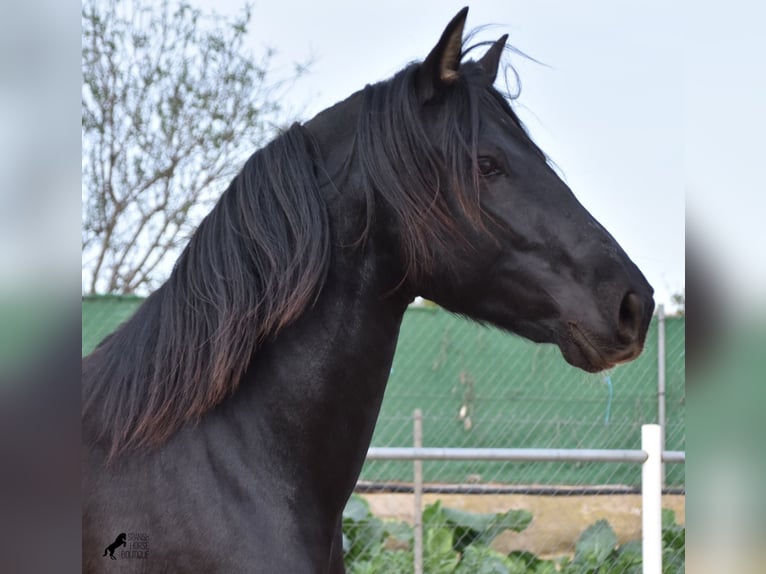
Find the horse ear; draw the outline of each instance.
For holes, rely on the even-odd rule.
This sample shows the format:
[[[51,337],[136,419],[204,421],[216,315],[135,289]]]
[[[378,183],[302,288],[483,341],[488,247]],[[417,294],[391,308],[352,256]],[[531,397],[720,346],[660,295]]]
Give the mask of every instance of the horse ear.
[[[464,7],[450,22],[445,29],[439,41],[420,66],[417,77],[417,90],[422,103],[431,98],[442,88],[456,81],[459,76],[458,72],[461,56],[463,31],[469,7]]]
[[[493,84],[496,79],[500,60],[509,34],[505,34],[495,42],[478,62],[480,65],[491,79],[491,84]]]

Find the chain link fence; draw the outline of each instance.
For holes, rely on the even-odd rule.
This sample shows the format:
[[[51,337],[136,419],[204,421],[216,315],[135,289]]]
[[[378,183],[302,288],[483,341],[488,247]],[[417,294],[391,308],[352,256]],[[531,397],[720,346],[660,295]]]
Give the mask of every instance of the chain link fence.
[[[395,360],[372,444],[376,447],[413,447],[413,409],[422,409],[422,447],[598,449],[640,449],[642,424],[659,422],[659,329],[664,328],[665,420],[665,450],[685,451],[685,319],[672,316],[652,322],[643,354],[635,361],[600,374],[588,374],[568,366],[555,346],[538,345],[433,308],[411,308],[404,318]],[[424,486],[423,562],[424,572],[569,572],[641,572],[641,465],[628,463],[459,461],[422,461]],[[417,520],[412,492],[413,462],[368,459],[356,490],[362,496],[349,504],[358,516],[365,515],[380,536],[359,535],[358,524],[346,516],[348,568],[350,572],[413,572],[414,534],[407,528]],[[684,572],[684,464],[666,464],[663,521],[665,573]]]
[[[685,451],[685,320],[676,316],[652,321],[643,354],[637,360],[600,374],[587,374],[568,365],[554,345],[538,345],[455,316],[437,308],[415,307],[406,312],[372,447],[413,447],[413,410],[422,410],[422,447],[601,449],[640,449],[642,424],[658,422],[659,329],[664,328],[665,418],[665,450]],[[507,572],[511,573],[586,572],[640,573],[641,506],[640,497],[641,465],[628,463],[556,462],[423,461],[423,573]],[[344,547],[349,573],[415,573],[415,523],[418,519],[413,498],[413,462],[368,459],[344,516]],[[684,464],[666,464],[663,525],[665,573],[684,572]],[[133,312],[142,300],[132,297],[83,298],[83,350],[84,354]]]
[[[640,425],[658,421],[658,320],[652,322],[643,354],[638,360],[603,373],[589,374],[570,367],[553,345],[537,345],[503,332],[467,321],[438,309],[412,308],[405,316],[395,359],[372,446],[412,446],[412,410],[419,407],[423,412],[423,446],[549,448],[630,449],[640,443]],[[424,464],[426,482],[450,483],[638,486],[640,477],[632,465],[571,465],[452,462],[428,462]],[[685,450],[684,387],[684,319],[666,317],[666,450]],[[360,481],[393,483],[411,481],[411,464],[371,460],[363,470]],[[684,466],[668,467],[667,484],[674,487],[684,485]]]

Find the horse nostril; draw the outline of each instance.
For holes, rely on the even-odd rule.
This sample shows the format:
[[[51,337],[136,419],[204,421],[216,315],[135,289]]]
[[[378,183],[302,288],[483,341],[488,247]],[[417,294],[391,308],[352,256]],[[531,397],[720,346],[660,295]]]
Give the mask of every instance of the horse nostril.
[[[621,338],[626,342],[633,342],[638,337],[643,313],[643,306],[640,298],[632,292],[628,292],[623,299],[619,308],[618,331]]]

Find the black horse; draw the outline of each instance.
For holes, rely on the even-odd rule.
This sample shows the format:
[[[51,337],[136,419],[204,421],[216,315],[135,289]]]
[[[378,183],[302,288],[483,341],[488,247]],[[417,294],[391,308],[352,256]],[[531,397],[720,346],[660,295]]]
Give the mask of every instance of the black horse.
[[[580,204],[547,163],[545,154],[533,143],[504,96],[493,87],[507,36],[502,36],[475,62],[462,43],[467,8],[454,17],[425,61],[409,66],[387,81],[368,86],[303,125],[295,125],[250,158],[191,239],[166,283],[150,296],[135,314],[83,361],[83,531],[85,571],[102,571],[103,534],[130,528],[150,534],[153,555],[140,566],[150,572],[342,573],[341,513],[360,472],[384,394],[403,313],[416,294],[424,296],[447,309],[540,342],[556,343],[568,362],[592,373],[632,359],[640,354],[653,308],[652,288],[613,238]]]

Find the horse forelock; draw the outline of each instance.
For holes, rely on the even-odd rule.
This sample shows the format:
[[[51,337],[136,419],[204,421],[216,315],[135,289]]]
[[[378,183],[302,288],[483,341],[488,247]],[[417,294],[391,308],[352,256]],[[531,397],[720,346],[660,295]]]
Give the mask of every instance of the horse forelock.
[[[326,209],[314,172],[313,145],[302,127],[296,125],[262,149],[252,155],[191,238],[165,284],[152,294],[130,319],[83,362],[84,417],[94,426],[98,440],[106,441],[111,459],[127,448],[159,444],[187,422],[196,420],[235,390],[254,353],[261,344],[298,318],[315,299],[325,280],[329,262],[329,228]]]

